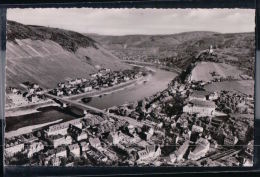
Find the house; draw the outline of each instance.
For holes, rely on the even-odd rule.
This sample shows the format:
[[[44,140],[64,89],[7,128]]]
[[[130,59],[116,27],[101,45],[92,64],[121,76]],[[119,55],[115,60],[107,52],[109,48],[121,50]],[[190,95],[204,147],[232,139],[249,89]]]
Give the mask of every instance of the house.
[[[172,163],[176,162],[176,158],[177,158],[175,153],[171,153],[169,156],[171,164]]]
[[[85,122],[86,126],[93,126],[98,125],[103,121],[105,120],[103,119],[102,118],[98,116],[94,116],[89,114],[87,114],[85,118],[82,120]]]
[[[108,142],[114,145],[118,144],[121,140],[123,137],[121,136],[121,132],[119,131],[117,132],[110,132],[107,138]]]
[[[89,142],[92,147],[97,149],[101,147],[101,143],[99,139],[100,138],[89,138]]]
[[[195,99],[191,100],[190,100],[188,104],[183,107],[183,112],[185,112],[190,114],[194,114],[194,113],[206,116],[211,116],[215,114],[215,110],[216,106],[214,102],[210,101],[203,101]]]
[[[74,139],[78,141],[80,141],[84,139],[87,139],[88,135],[86,131],[81,131],[83,130],[75,126],[70,124],[68,130],[69,133],[73,138]]]
[[[68,135],[64,136],[59,134],[57,135],[52,135],[48,137],[48,141],[50,145],[51,145],[55,148],[59,146],[64,144],[67,145],[72,143],[72,137]]]
[[[83,151],[84,152],[88,150],[89,150],[89,144],[87,142],[83,141],[81,142],[80,143],[81,153],[81,155]]]
[[[133,125],[129,124],[128,126],[128,130],[130,134],[133,134],[135,131],[135,127]]]
[[[72,144],[68,146],[68,148],[69,152],[73,154],[74,156],[79,157],[80,155],[80,146],[77,144]]]
[[[43,93],[44,93],[42,89],[37,89],[35,92],[36,95],[43,95]]]
[[[60,146],[56,148],[56,157],[65,157],[66,159],[67,155],[67,151],[65,146]]]
[[[10,91],[15,94],[18,94],[19,92],[20,91],[16,88],[10,87]]]
[[[15,154],[24,150],[24,143],[20,141],[16,140],[18,141],[12,142],[7,142],[5,146],[5,152],[7,156],[13,156]]]
[[[49,161],[50,165],[55,166],[60,166],[61,162],[60,158],[58,157],[52,157]]]
[[[152,137],[154,133],[154,129],[152,127],[148,127],[147,125],[147,128],[144,133],[145,135],[146,140],[148,140]]]
[[[253,158],[253,152],[254,154],[253,148],[254,150],[253,146],[254,148],[254,141],[252,140],[250,141],[249,141],[247,145],[245,150],[245,154],[250,158]]]
[[[73,79],[75,80],[69,80],[69,84],[72,85],[76,85],[77,83],[77,79]]]
[[[56,149],[52,149],[48,150],[45,154],[45,158],[46,156],[45,160],[49,161],[51,158],[55,157],[56,153]]]
[[[87,82],[87,79],[85,78],[81,78],[82,83]]]
[[[108,158],[102,153],[98,151],[92,150],[88,150],[87,152],[86,150],[87,156],[88,158],[95,163],[99,164],[102,163],[107,162]]]
[[[237,137],[232,135],[229,135],[225,137],[224,140],[224,145],[227,146],[233,146],[238,142],[238,138]]]
[[[178,132],[173,132],[173,136],[172,139],[174,144],[176,145],[178,143],[179,139],[179,137],[180,137]]]
[[[160,146],[150,145],[148,146],[146,146],[146,148],[137,152],[139,158],[137,159],[140,161],[144,160],[153,159],[159,157],[161,155],[161,151]]]
[[[193,125],[192,128],[192,132],[201,133],[203,132],[203,127],[197,125]]]
[[[27,157],[29,158],[33,156],[33,154],[38,152],[44,149],[44,144],[41,142],[34,142],[28,145],[30,146],[27,148],[28,153],[27,151]]]
[[[29,95],[27,98],[29,102],[35,103],[39,101],[39,99],[37,95],[31,94],[33,95]]]
[[[29,134],[24,134],[23,137],[23,141],[26,143],[31,143],[38,140],[39,138],[36,137],[32,134],[34,133],[27,133]]]
[[[61,96],[65,93],[61,90],[58,90],[55,92],[56,96]]]
[[[99,127],[100,127],[100,132],[103,133],[107,133],[115,131],[115,129],[114,125],[115,127],[114,123],[107,121],[105,121],[101,123]]]
[[[213,52],[213,48],[211,44],[210,47],[208,51],[208,53],[212,55],[214,51]]]
[[[33,94],[35,90],[34,88],[31,88],[27,91],[31,94]]]
[[[218,96],[217,92],[212,92],[214,93],[210,93],[208,97],[209,100],[214,100],[218,99],[219,96]]]
[[[208,151],[209,151],[210,145],[209,141],[207,139],[201,138],[196,142],[197,145],[193,151],[191,152],[190,153],[188,157],[188,159],[193,160],[197,160],[205,156]]]
[[[83,92],[87,92],[92,91],[92,86],[88,85],[84,85],[81,89]]]
[[[57,83],[58,87],[63,88],[65,87],[65,83],[58,83],[58,85]]]
[[[98,73],[92,73],[94,74],[90,74],[90,75],[92,78],[96,78],[98,75]]]
[[[83,81],[79,78],[76,78],[75,81],[76,84],[81,84],[82,82]]]
[[[175,156],[176,156],[176,160],[177,162],[181,160],[185,154],[189,146],[189,140],[186,140],[179,148],[179,149],[174,152]]]
[[[61,123],[60,123],[53,125],[49,126],[47,130],[45,130],[45,132],[47,135],[47,136],[60,134],[62,135],[66,135],[70,124],[75,126],[79,128],[82,128],[82,124],[81,120],[83,119],[74,119],[69,121]]]
[[[85,140],[88,138],[88,133],[86,131],[82,131],[80,134],[79,133],[76,140],[78,141]]]
[[[118,156],[117,156],[116,152],[113,151],[109,149],[106,149],[105,153],[108,158],[113,161],[117,161],[118,160]]]
[[[183,131],[183,132],[181,136],[186,140],[190,140],[192,132],[191,134],[191,131],[187,128],[186,127]]]
[[[39,84],[33,83],[32,86],[32,88],[37,89],[39,88]]]

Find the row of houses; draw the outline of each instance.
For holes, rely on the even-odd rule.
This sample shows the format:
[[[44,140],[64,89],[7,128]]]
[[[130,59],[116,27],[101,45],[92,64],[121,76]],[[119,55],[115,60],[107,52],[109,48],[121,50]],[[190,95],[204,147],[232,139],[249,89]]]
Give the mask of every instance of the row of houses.
[[[76,95],[78,94],[92,91],[94,89],[98,90],[99,89],[109,87],[134,79],[136,79],[142,76],[142,72],[140,71],[131,70],[117,71],[113,71],[113,73],[110,69],[102,68],[96,73],[90,74],[91,78],[90,79],[82,78],[78,78],[64,82],[58,83],[58,87],[48,92],[57,96],[65,96]]]

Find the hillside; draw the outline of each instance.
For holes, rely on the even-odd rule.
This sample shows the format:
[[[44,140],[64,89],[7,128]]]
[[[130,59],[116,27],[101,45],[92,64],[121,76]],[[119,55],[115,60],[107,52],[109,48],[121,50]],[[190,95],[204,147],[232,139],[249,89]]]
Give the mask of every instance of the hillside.
[[[96,72],[99,67],[111,68],[113,71],[130,67],[128,65],[124,64],[115,56],[105,49],[99,44],[92,39],[79,33],[61,29],[38,26],[25,25],[11,21],[7,21],[7,51],[6,53],[7,59],[6,78],[7,86],[17,86],[21,83],[27,81],[36,82],[45,87],[49,88],[54,87],[57,83],[66,79],[80,77],[88,77],[90,73]]]
[[[90,36],[105,47],[112,51],[116,55],[122,59],[125,58],[129,58],[138,56],[143,57],[147,56],[152,57],[154,56],[162,58],[164,57],[175,56],[178,54],[177,47],[183,43],[190,40],[197,40],[205,36],[209,36],[216,33],[212,32],[206,32],[190,32],[168,35],[137,35],[115,36],[108,36],[96,35],[92,34],[88,36]]]
[[[206,49],[211,45],[215,48],[215,51],[218,56],[218,58],[233,65],[237,66],[241,69],[246,70],[247,74],[254,76],[255,39],[255,33],[241,33],[223,34],[214,32],[200,31],[190,32],[168,35],[138,35],[116,36],[109,36],[91,35],[92,38],[101,43],[110,51],[121,59],[128,59],[150,61],[158,60],[168,66],[177,66],[183,69],[185,69],[198,53]]]

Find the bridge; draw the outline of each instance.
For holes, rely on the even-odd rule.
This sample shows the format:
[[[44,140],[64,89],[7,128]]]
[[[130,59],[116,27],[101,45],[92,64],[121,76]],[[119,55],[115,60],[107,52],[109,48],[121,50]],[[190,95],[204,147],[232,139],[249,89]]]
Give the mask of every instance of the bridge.
[[[104,110],[99,109],[76,101],[71,100],[57,96],[47,93],[45,93],[45,96],[50,98],[53,99],[57,100],[64,104],[74,106],[81,109],[86,110],[95,111],[93,112],[105,114],[109,116],[110,117],[117,118],[115,119],[126,121],[130,123],[130,124],[136,126],[141,127],[145,124],[142,122],[140,122],[136,120],[129,117],[126,117],[113,114],[109,113]]]

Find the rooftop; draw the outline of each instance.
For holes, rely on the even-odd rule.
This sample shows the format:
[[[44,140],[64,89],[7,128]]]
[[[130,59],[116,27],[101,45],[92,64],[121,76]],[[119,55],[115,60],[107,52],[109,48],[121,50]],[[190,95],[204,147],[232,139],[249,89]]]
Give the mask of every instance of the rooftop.
[[[191,95],[192,97],[203,98],[208,95],[210,94],[210,92],[204,91],[202,91],[194,90],[192,94],[191,92]]]
[[[212,101],[204,101],[193,99],[192,100],[191,99],[189,103],[193,104],[194,106],[207,107],[215,107],[216,106],[214,102]]]

